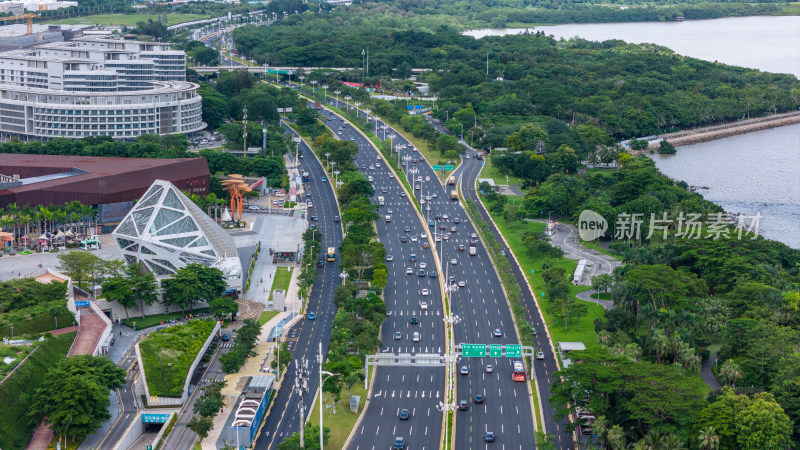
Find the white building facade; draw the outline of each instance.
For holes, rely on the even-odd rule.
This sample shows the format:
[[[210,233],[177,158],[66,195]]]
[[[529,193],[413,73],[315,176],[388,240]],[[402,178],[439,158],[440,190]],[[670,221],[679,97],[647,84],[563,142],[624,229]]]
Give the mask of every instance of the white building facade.
[[[235,245],[234,239],[170,182],[157,179],[112,233],[125,258],[127,263],[141,262],[159,278],[171,276],[180,268],[192,263],[197,263],[220,269],[224,273],[228,288],[241,292],[243,283],[242,267]]]
[[[188,133],[203,130],[201,97],[197,93],[198,84],[185,81],[186,59],[184,52],[171,50],[170,44],[91,37],[81,37],[68,42],[56,42],[0,53],[0,138],[16,137],[22,139],[81,138],[91,136],[110,136],[116,139],[132,139],[142,134],[167,134]]]

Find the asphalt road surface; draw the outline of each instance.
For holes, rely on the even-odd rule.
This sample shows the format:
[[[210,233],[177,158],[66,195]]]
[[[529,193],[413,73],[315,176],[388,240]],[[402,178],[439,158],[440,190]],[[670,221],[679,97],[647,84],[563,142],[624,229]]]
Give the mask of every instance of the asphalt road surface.
[[[304,357],[308,359],[311,376],[308,381],[309,393],[305,396],[303,417],[307,420],[313,398],[318,386],[318,374],[319,366],[317,360],[319,342],[322,342],[322,353],[326,355],[331,333],[331,327],[336,311],[333,301],[333,295],[336,288],[341,282],[340,276],[338,254],[336,262],[326,262],[324,267],[317,268],[317,274],[306,311],[315,313],[315,320],[303,319],[292,328],[287,339],[287,344],[295,359]],[[310,172],[310,180],[305,189],[311,193],[312,208],[308,209],[307,217],[317,216],[318,220],[313,222],[323,234],[322,246],[319,259],[324,259],[327,247],[334,247],[338,250],[342,241],[342,235],[340,223],[333,220],[339,213],[330,180],[324,181],[325,174],[321,165],[304,142],[300,142],[300,150],[305,156],[299,161],[304,170]],[[254,449],[275,449],[277,445],[299,429],[300,417],[300,397],[293,389],[295,374],[294,364],[290,364],[283,382],[274,400],[274,404],[256,440]],[[288,134],[292,133],[288,127],[284,126]]]
[[[339,139],[355,141],[359,148],[355,164],[364,175],[372,178],[375,191],[372,202],[378,204],[377,196],[384,197],[385,201],[378,211],[381,217],[376,223],[379,238],[392,260],[386,262],[388,269],[388,282],[384,295],[389,317],[383,324],[381,353],[428,353],[445,354],[444,319],[439,279],[431,277],[431,272],[438,272],[431,249],[422,247],[429,240],[421,235],[428,231],[417,215],[408,197],[401,196],[402,188],[368,140],[333,114],[324,114],[323,119]],[[436,407],[444,398],[445,368],[395,367],[379,367],[375,375],[370,402],[348,448],[361,450],[391,447],[396,437],[403,437],[407,449],[436,449],[440,441],[443,415]],[[401,409],[408,409],[411,418],[401,421],[398,417]],[[419,341],[412,340],[414,332],[419,333]],[[417,318],[418,324],[410,324],[411,317]],[[411,261],[411,254],[415,255],[415,261]],[[407,242],[401,242],[401,237],[405,237]],[[409,267],[413,273],[406,274]],[[387,223],[386,215],[392,219]],[[421,269],[424,276],[418,276]]]
[[[460,320],[453,326],[455,343],[488,344],[518,344],[511,314],[498,277],[491,264],[491,260],[477,237],[476,232],[459,201],[450,200],[450,193],[454,186],[443,186],[430,166],[398,132],[393,144],[400,147],[400,159],[406,163],[402,167],[409,175],[409,179],[422,180],[411,183],[426,215],[426,221],[433,220],[434,226],[427,224],[426,230],[438,233],[436,245],[439,252],[448,285],[452,286],[451,302],[452,312]],[[499,445],[508,449],[533,449],[534,424],[529,392],[527,384],[513,381],[512,359],[503,357],[495,358],[467,358],[457,363],[459,373],[465,365],[469,374],[456,376],[457,390],[456,401],[467,401],[467,411],[456,411],[455,449],[484,449],[488,444],[483,440],[487,432],[493,432]],[[478,253],[471,258],[468,254],[468,247],[475,240]],[[484,400],[481,404],[475,403],[475,395],[482,395]],[[382,122],[377,121],[379,136],[383,137]],[[486,365],[494,366],[491,374],[486,371]],[[465,250],[460,252],[459,245],[463,245]],[[495,329],[501,332],[495,337]]]

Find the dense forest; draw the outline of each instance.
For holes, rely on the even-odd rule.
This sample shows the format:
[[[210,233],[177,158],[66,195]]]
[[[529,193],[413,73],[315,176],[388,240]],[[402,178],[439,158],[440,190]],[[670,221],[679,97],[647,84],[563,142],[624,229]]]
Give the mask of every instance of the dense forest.
[[[611,274],[596,276],[592,283],[599,292],[606,291],[616,307],[594,322],[597,345],[573,357],[581,362],[559,372],[551,402],[564,415],[577,406],[597,415],[594,428],[602,448],[618,449],[677,437],[691,448],[706,448],[713,435],[721,449],[795,449],[800,440],[800,252],[774,241],[757,238],[747,231],[747,223],[739,229],[725,220],[721,208],[662,175],[650,158],[618,157],[619,170],[592,170],[585,174],[548,173],[544,159],[546,179],[542,182],[528,180],[531,188],[520,204],[513,204],[484,184],[486,207],[510,224],[551,210],[562,222],[573,222],[585,208],[601,214],[610,224],[605,237],[613,240],[609,248],[625,263]],[[572,277],[558,266],[545,264],[546,296],[555,305],[576,303],[565,289]],[[708,394],[686,378],[697,373],[713,352],[718,357],[714,373],[725,388]],[[636,214],[643,218],[638,235],[620,236],[627,216]],[[516,154],[493,154],[492,161],[501,172],[508,172]],[[551,313],[569,321],[580,309],[554,307]],[[693,230],[685,219],[696,213],[699,228]],[[657,222],[665,213],[668,223]]]
[[[407,17],[386,4],[369,4],[356,11],[336,10],[330,13],[296,15],[269,27],[243,27],[234,31],[233,36],[238,49],[258,62],[281,65],[327,66],[361,68],[364,43],[369,43],[369,71],[364,78],[356,70],[357,80],[373,85],[390,84],[390,77],[407,76],[412,68],[429,68],[433,71],[419,75],[420,80],[428,83],[432,92],[439,95],[436,116],[446,120],[461,111],[465,130],[479,124],[477,145],[485,148],[504,146],[507,137],[525,125],[534,123],[544,128],[551,119],[583,127],[590,138],[586,145],[573,144],[572,148],[590,148],[613,140],[643,136],[739,119],[748,114],[753,116],[793,110],[800,106],[800,84],[794,76],[767,73],[684,57],[666,48],[650,44],[636,45],[617,41],[593,42],[577,39],[560,42],[541,34],[521,35],[475,39],[459,34],[455,26],[436,21],[430,16]],[[337,74],[310,75],[333,86]]]

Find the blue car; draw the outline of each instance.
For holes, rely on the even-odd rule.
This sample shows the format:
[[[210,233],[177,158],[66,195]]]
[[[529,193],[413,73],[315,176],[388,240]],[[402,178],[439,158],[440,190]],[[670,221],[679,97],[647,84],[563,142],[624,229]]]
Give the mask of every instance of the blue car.
[[[321,179],[321,181],[326,182],[327,180],[328,179],[324,176],[322,176]]]
[[[432,227],[436,226],[435,225],[435,222],[432,220],[429,221],[429,226]]]
[[[308,320],[315,320],[315,312],[314,314],[313,312],[308,314]]]

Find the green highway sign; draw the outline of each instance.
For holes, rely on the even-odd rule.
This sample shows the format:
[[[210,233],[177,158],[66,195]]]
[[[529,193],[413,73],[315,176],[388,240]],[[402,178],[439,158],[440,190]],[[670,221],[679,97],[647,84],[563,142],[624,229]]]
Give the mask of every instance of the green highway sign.
[[[486,357],[486,346],[483,344],[462,344],[462,357]]]
[[[452,165],[445,165],[445,170],[450,171],[454,170],[454,166]]]
[[[434,171],[440,171],[442,170],[442,166],[440,165],[433,165],[432,168]]]
[[[500,357],[502,356],[501,345],[497,344],[493,345],[489,346],[490,357]]]
[[[522,353],[522,349],[521,345],[506,345],[505,347],[506,357],[521,357]]]

